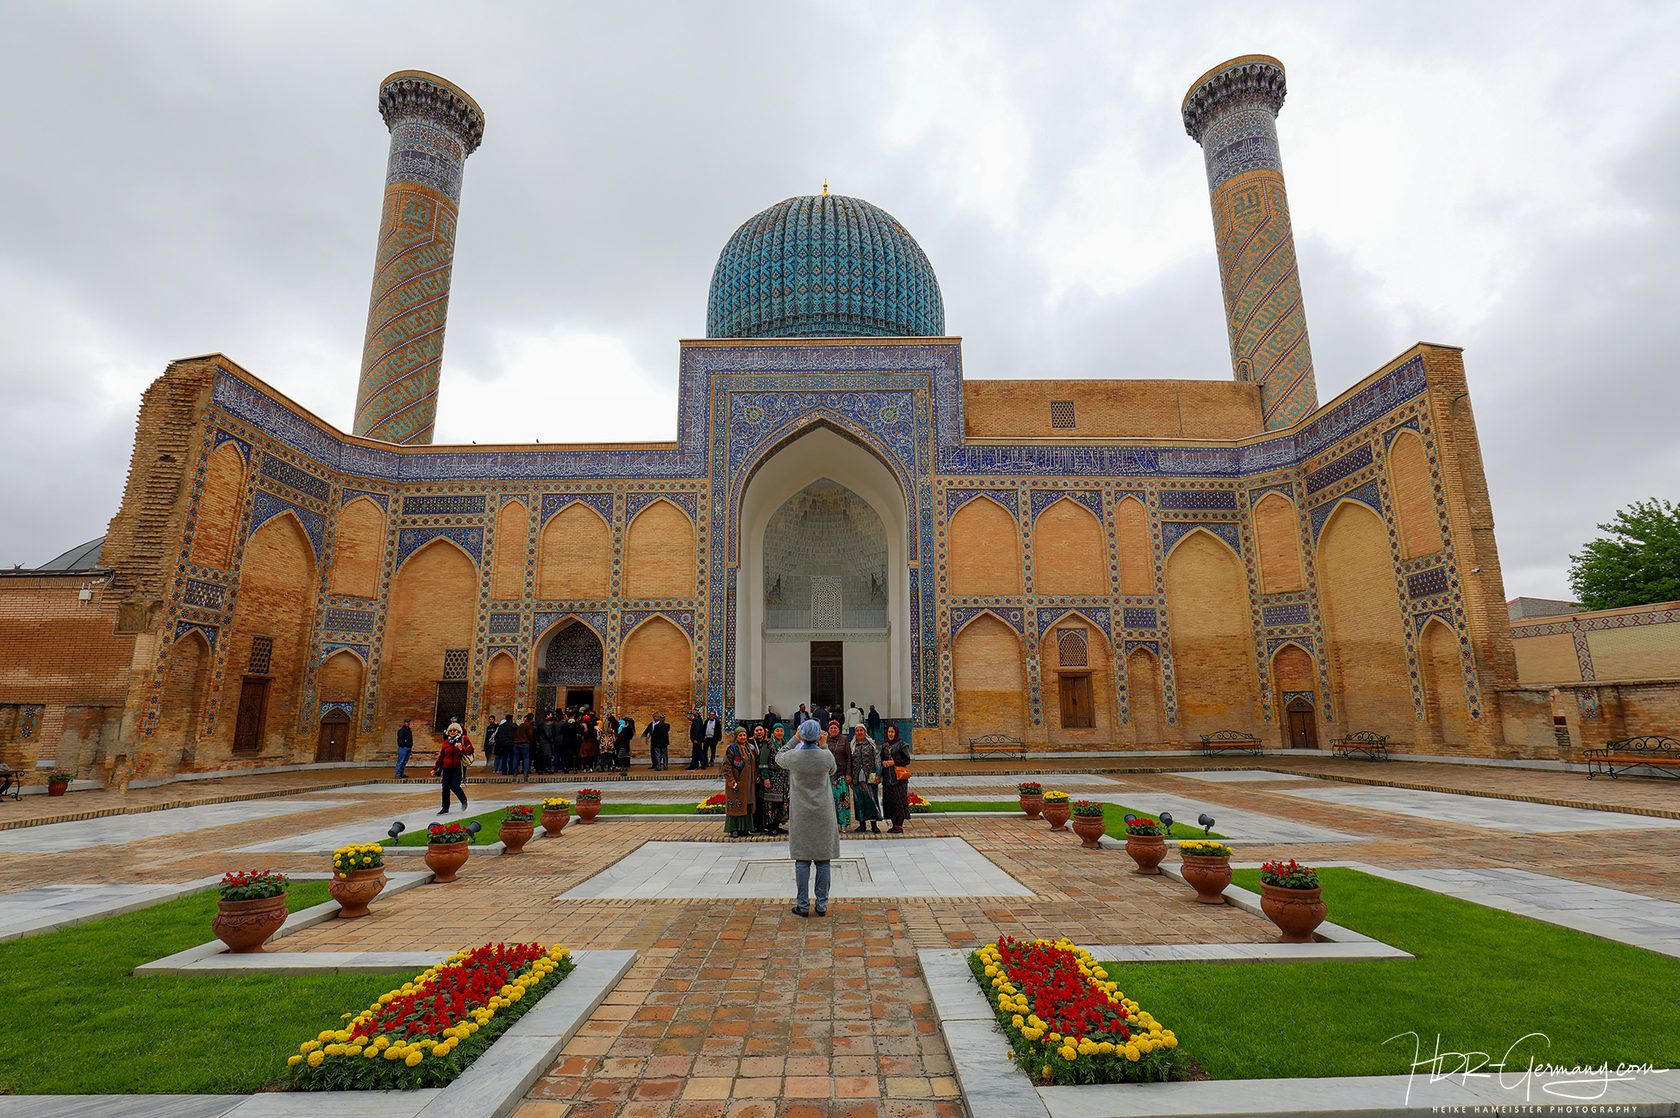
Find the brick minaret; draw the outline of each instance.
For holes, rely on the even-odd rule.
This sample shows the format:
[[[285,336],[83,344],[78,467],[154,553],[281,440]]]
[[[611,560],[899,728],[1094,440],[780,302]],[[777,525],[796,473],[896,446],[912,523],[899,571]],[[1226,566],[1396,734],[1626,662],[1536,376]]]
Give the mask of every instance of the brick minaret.
[[[357,435],[398,443],[427,444],[431,442],[448,304],[459,199],[465,161],[481,144],[485,117],[472,99],[442,78],[420,71],[403,71],[386,78],[380,89],[379,106],[391,135],[382,218],[353,431]]]
[[[1196,81],[1183,101],[1182,113],[1187,131],[1203,148],[1216,236],[1231,352],[1236,379],[1259,383],[1266,429],[1289,427],[1317,407],[1317,397],[1276,130],[1276,116],[1286,92],[1284,67],[1273,57],[1250,54],[1222,63]]]

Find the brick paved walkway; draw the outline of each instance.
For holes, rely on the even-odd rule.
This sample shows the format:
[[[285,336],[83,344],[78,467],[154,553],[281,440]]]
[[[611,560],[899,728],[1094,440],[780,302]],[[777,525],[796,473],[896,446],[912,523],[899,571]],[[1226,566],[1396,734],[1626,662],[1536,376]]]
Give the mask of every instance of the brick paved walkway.
[[[1260,942],[1273,937],[1269,924],[1234,909],[1200,907],[1173,881],[1131,876],[1123,856],[1079,850],[1077,839],[1017,816],[917,817],[910,824],[911,837],[959,837],[1032,892],[1030,896],[836,899],[826,919],[799,920],[779,900],[555,900],[650,840],[721,843],[738,852],[775,859],[786,847],[774,840],[725,843],[720,818],[608,817],[533,845],[520,858],[473,857],[456,884],[416,888],[356,922],[330,922],[291,936],[288,949],[446,950],[481,941],[539,939],[580,948],[632,948],[641,953],[635,968],[532,1090],[519,1118],[646,1118],[721,1115],[798,1118],[961,1115],[963,1107],[913,952],[922,947],[968,947],[998,936],[1065,935],[1086,943]],[[1047,783],[1152,810],[1151,797],[1190,802],[1230,821],[1246,813],[1349,836],[1339,843],[1248,840],[1226,826],[1244,862],[1282,856],[1398,867],[1518,868],[1680,902],[1680,829],[1654,819],[1651,829],[1525,833],[1484,827],[1507,816],[1472,810],[1427,819],[1304,794],[1324,784],[1266,777],[1263,770],[1339,779],[1331,788],[1382,784],[1498,797],[1520,814],[1522,801],[1604,805],[1624,813],[1670,812],[1680,806],[1675,785],[1646,780],[1592,781],[1571,774],[1437,764],[1367,763],[1269,756],[1243,766],[1182,757],[1030,766]],[[335,787],[368,771],[334,770],[207,781],[130,793],[80,793],[56,802],[56,814],[84,803],[144,808],[248,796],[299,810],[172,832],[165,824],[140,840],[45,853],[0,847],[0,894],[57,883],[179,881],[260,863],[293,872],[321,871],[324,858],[304,854],[235,852],[239,847],[340,826],[365,825],[377,836],[397,813],[424,812],[436,788]],[[917,790],[937,798],[942,785],[963,798],[1008,798],[1008,780],[991,789],[962,779],[1019,767],[958,762],[919,765]],[[124,828],[101,816],[75,825],[118,839]],[[1209,770],[1252,770],[1241,780],[1206,781],[1193,774]],[[468,795],[507,798],[514,789],[498,783]],[[633,787],[601,780],[612,798],[633,798]],[[45,812],[44,797],[1,808]],[[891,854],[897,838],[867,838]],[[695,782],[697,793],[717,786],[712,775]]]

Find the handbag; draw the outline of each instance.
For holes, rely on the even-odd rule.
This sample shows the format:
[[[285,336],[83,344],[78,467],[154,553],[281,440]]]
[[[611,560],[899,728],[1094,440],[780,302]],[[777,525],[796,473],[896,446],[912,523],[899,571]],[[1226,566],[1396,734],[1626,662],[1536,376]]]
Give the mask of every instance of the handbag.
[[[911,774],[911,770],[905,766],[895,766],[895,779],[902,782],[908,780]]]

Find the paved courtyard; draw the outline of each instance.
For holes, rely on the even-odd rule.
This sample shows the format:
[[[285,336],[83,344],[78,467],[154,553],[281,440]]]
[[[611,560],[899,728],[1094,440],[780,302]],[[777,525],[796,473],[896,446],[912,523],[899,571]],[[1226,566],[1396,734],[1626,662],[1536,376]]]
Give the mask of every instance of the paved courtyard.
[[[905,836],[846,836],[828,918],[803,920],[787,911],[793,888],[783,840],[725,841],[720,818],[688,815],[609,816],[531,845],[519,858],[475,854],[454,885],[411,888],[358,921],[327,921],[286,937],[286,951],[440,951],[489,940],[537,940],[638,953],[633,967],[530,1090],[519,1118],[962,1116],[965,1108],[917,951],[972,947],[998,936],[1066,935],[1083,944],[1265,944],[1275,933],[1264,919],[1232,907],[1199,907],[1175,880],[1132,876],[1123,854],[1082,850],[1077,839],[1015,813],[913,817]],[[1673,788],[1650,781],[1587,782],[1578,774],[1443,764],[1369,763],[1268,756],[1242,768],[1175,756],[1000,765],[922,763],[914,787],[928,798],[1012,798],[1018,771],[1074,794],[1192,820],[1207,811],[1246,863],[1278,856],[1352,864],[1443,892],[1492,895],[1514,910],[1676,954],[1680,944],[1680,805]],[[375,783],[384,773],[340,769],[198,782],[119,795],[102,791],[0,804],[0,937],[114,906],[133,907],[229,869],[261,867],[320,874],[331,845],[380,837],[395,818],[422,828],[437,812],[434,785]],[[716,779],[593,780],[611,799],[671,803],[675,814],[719,788]],[[469,784],[473,811],[577,790],[580,784]],[[421,869],[420,859],[399,858],[395,869]]]

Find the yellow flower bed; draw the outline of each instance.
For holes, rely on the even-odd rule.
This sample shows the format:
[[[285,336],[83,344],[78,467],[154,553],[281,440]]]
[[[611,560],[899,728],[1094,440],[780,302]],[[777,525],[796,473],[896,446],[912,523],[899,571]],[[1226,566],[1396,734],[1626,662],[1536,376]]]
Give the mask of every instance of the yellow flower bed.
[[[1021,941],[1001,936],[997,943],[983,947],[969,956],[971,970],[994,1010],[999,1026],[1010,1038],[1013,1059],[1036,1081],[1059,1084],[1165,1081],[1181,1074],[1176,1035],[1127,997],[1088,953],[1065,939]]]
[[[336,849],[332,855],[335,877],[347,877],[352,871],[379,868],[383,866],[383,847],[377,843],[352,844]]]
[[[557,944],[546,949],[539,944],[489,944],[457,953],[386,994],[358,1014],[345,1013],[346,1027],[322,1031],[287,1060],[287,1080],[297,1090],[394,1090],[443,1086],[458,1077],[499,1035],[574,967],[569,949]]]

